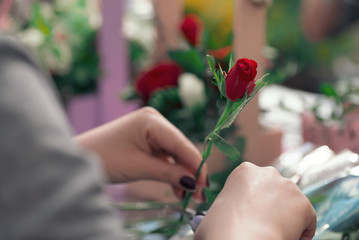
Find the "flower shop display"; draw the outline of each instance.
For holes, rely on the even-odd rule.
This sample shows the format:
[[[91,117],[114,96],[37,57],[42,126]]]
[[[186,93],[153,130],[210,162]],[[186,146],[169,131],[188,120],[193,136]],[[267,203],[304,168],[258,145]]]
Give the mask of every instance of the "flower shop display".
[[[349,150],[344,150],[336,154],[328,146],[321,146],[317,148],[311,145],[306,144],[290,152],[285,153],[278,160],[276,167],[282,174],[296,182],[306,196],[308,197],[315,209],[317,214],[317,225],[316,234],[313,239],[318,240],[358,239],[359,219],[358,215],[359,199],[358,195],[359,185],[359,155]],[[297,161],[293,161],[289,164],[287,163],[291,160],[290,156],[300,156]]]
[[[204,130],[213,128],[216,124],[215,119],[219,116],[219,112],[224,108],[225,102],[218,98],[219,93],[210,82],[211,74],[207,70],[203,60],[207,52],[220,61],[223,68],[227,68],[229,58],[232,48],[232,42],[236,46],[235,53],[238,56],[243,56],[261,61],[260,74],[263,74],[265,68],[261,50],[265,41],[265,18],[260,17],[266,14],[266,7],[264,6],[259,8],[254,6],[250,1],[247,8],[255,8],[248,12],[254,11],[259,12],[246,17],[253,19],[253,24],[244,24],[245,21],[237,21],[243,24],[236,24],[236,40],[234,41],[231,37],[228,45],[213,45],[214,31],[211,24],[208,24],[209,18],[203,16],[200,11],[195,15],[194,11],[189,11],[186,5],[186,12],[188,12],[178,24],[178,29],[184,39],[179,39],[180,44],[177,49],[168,49],[168,57],[182,68],[183,73],[190,73],[196,75],[198,79],[201,79],[205,87],[204,94],[205,101],[201,97],[198,104],[189,106],[183,104],[183,90],[176,87],[166,87],[153,93],[147,104],[157,109],[183,132],[195,142],[199,142],[203,141],[206,135]],[[255,98],[247,109],[247,114],[240,119],[232,128],[242,125],[235,135],[246,135],[248,149],[246,158],[262,166],[269,165],[275,158],[279,156],[281,149],[281,130],[261,126],[258,121],[260,114],[260,110],[258,106],[258,100]],[[141,70],[134,75],[135,80],[145,72],[149,72],[158,65],[162,64],[162,62],[153,62],[152,65],[148,65],[144,69],[142,65],[132,64]],[[132,86],[132,90],[126,92],[125,99],[140,99],[145,102]],[[265,146],[261,152],[254,150],[257,143]],[[212,2],[205,5],[209,10],[213,9],[211,5],[218,6]],[[238,13],[242,8],[236,8],[236,15],[243,15],[243,13]],[[201,42],[195,44],[192,39],[201,39]],[[227,131],[234,134],[234,129]],[[244,133],[246,131],[251,132],[251,134]],[[190,31],[193,36],[188,36]],[[248,39],[256,39],[249,42]],[[230,1],[230,6],[234,3]],[[195,38],[195,34],[200,35]],[[189,85],[191,81],[186,81]],[[201,23],[200,19],[205,20]],[[151,48],[156,49],[155,45]],[[226,6],[229,6],[226,1]]]
[[[305,112],[302,116],[302,127],[303,141],[308,141],[320,145],[327,145],[332,149],[337,152],[342,150],[348,148],[355,152],[359,152],[359,116],[358,99],[359,89],[355,82],[356,81],[343,81],[334,86],[329,84],[323,84],[322,89],[323,95],[318,97],[310,107],[311,111]]]
[[[224,71],[220,65],[216,69],[216,64],[211,56],[207,56],[209,68],[214,76],[213,84],[218,87],[220,94],[219,98],[223,98],[226,101],[224,109],[212,130],[208,132],[203,142],[202,161],[197,171],[196,177],[197,179],[203,165],[211,154],[214,146],[227,156],[227,158],[233,161],[239,161],[241,158],[241,151],[243,151],[244,143],[243,138],[238,138],[233,145],[228,142],[220,135],[221,131],[230,127],[244,108],[256,94],[267,82],[264,77],[255,80],[257,73],[257,63],[253,60],[243,58],[236,61],[230,60],[228,72]],[[188,222],[193,215],[192,210],[188,208],[192,196],[192,192],[187,192],[182,203],[173,203],[167,204],[152,202],[148,203],[128,204],[116,204],[116,206],[123,210],[140,210],[163,209],[163,212],[158,214],[167,216],[163,219],[151,220],[145,220],[138,222],[131,222],[127,223],[127,228],[140,234],[140,239],[145,236],[152,238],[165,239],[169,239],[172,237],[185,237],[188,232]],[[229,174],[241,161],[232,163],[229,168],[224,169],[222,173],[214,174],[211,178],[217,178],[216,186],[206,191],[209,197],[208,202],[198,207],[198,210],[207,210],[218,194],[223,186],[226,178]],[[195,76],[190,75],[190,81],[199,81]],[[162,68],[163,71],[167,71],[167,68]],[[155,69],[157,72],[162,70]],[[148,228],[144,230],[145,225]],[[239,151],[236,146],[240,147]]]
[[[96,40],[97,32],[101,25],[102,19],[98,0],[92,0],[89,1],[79,0],[72,1],[68,0],[58,0],[51,2],[38,0],[27,3],[15,3],[13,7],[14,9],[9,16],[12,23],[10,30],[15,33],[22,42],[31,48],[39,60],[52,76],[65,101],[70,95],[95,92],[100,74]],[[25,10],[31,14],[24,14]]]
[[[334,37],[328,38],[322,41],[315,42],[311,42],[306,39],[302,31],[301,24],[301,0],[296,0],[292,1],[279,0],[273,1],[273,5],[268,9],[267,28],[267,38],[268,44],[272,49],[268,53],[272,65],[270,77],[272,81],[294,88],[317,93],[319,92],[320,83],[325,82],[327,78],[334,80],[335,77],[332,70],[332,63],[338,58],[346,55],[350,55],[357,46],[353,32],[344,32]]]
[[[142,103],[153,107],[158,110],[168,119],[195,142],[200,142],[204,140],[207,130],[215,125],[215,119],[219,114],[219,109],[224,108],[225,100],[217,98],[220,94],[211,80],[212,76],[205,61],[206,51],[203,47],[207,39],[204,28],[204,24],[198,16],[193,14],[187,14],[183,19],[178,29],[182,35],[182,48],[168,51],[168,59],[146,67],[142,70],[133,71],[135,78],[133,85],[122,94],[123,98],[127,100],[140,99]],[[215,52],[215,55],[228,59],[230,53],[230,49],[225,51]],[[222,67],[228,67],[227,63],[222,62]]]

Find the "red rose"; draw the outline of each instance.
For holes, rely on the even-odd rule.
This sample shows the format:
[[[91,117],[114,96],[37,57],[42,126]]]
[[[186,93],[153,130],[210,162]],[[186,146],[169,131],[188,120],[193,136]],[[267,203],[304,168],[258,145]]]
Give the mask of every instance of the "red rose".
[[[187,40],[191,45],[196,46],[201,41],[203,30],[203,23],[202,21],[197,15],[193,14],[188,14],[183,20],[183,21],[180,28],[183,34]]]
[[[255,82],[254,80],[256,76],[257,72],[257,63],[253,60],[251,60],[244,58],[237,60],[234,66],[230,70],[226,78],[225,82],[226,94],[227,98],[233,101],[240,99],[244,96],[246,91],[249,96],[253,91],[255,86]]]
[[[168,62],[169,63],[162,63],[154,67],[148,71],[140,75],[140,77],[136,79],[135,86],[136,90],[144,99],[147,102],[151,95],[153,93],[157,90],[162,89],[168,87],[177,86],[178,82],[179,75],[181,74],[182,70],[177,64]]]

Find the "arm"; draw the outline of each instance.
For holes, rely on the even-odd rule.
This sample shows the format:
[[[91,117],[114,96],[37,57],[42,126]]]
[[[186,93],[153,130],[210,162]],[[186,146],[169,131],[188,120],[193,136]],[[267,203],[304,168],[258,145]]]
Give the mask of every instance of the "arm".
[[[98,161],[80,150],[72,140],[72,134],[64,115],[49,83],[41,71],[27,55],[24,50],[11,39],[0,35],[0,166],[0,239],[44,239],[93,240],[120,239],[119,224],[112,212],[103,192],[104,176]]]
[[[228,178],[226,183],[223,189],[207,213],[195,234],[195,240],[214,240],[218,239],[237,240],[257,239],[278,240],[299,240],[297,239],[310,240],[314,236],[316,224],[316,214],[308,199],[302,194],[297,186],[288,179],[283,178],[274,168],[269,167],[261,168],[249,163],[242,163],[239,167],[234,170]]]

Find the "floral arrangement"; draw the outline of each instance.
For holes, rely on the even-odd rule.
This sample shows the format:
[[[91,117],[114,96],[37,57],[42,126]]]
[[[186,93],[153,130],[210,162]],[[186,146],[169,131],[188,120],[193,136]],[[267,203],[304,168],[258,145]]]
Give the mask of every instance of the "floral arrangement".
[[[359,86],[355,78],[351,80],[343,80],[339,81],[334,84],[330,83],[322,83],[320,86],[320,94],[314,95],[313,94],[314,98],[303,99],[303,110],[296,113],[301,115],[304,110],[304,113],[312,115],[317,122],[324,125],[339,124],[341,127],[345,127],[346,122],[346,117],[357,110],[358,110],[359,106]],[[280,103],[281,108],[288,111],[293,112],[293,110],[283,102]]]
[[[210,133],[205,139],[203,144],[202,161],[197,171],[196,178],[198,177],[203,165],[210,155],[213,144],[214,145],[231,160],[237,160],[241,154],[236,148],[224,140],[219,134],[220,131],[231,126],[237,117],[243,109],[255,95],[264,85],[264,76],[260,79],[256,81],[255,80],[257,73],[257,64],[254,60],[246,59],[247,58],[238,59],[235,64],[232,59],[230,61],[228,74],[219,66],[218,70],[215,69],[213,59],[209,56],[207,56],[210,68],[214,75],[215,84],[219,88],[220,96],[226,100],[225,108],[213,130]],[[192,194],[190,191],[187,195],[183,203],[183,211],[185,211],[187,207]]]
[[[304,88],[308,91],[319,92],[319,85],[314,82],[320,83],[322,79],[333,77],[331,69],[333,61],[341,56],[350,54],[356,45],[352,33],[344,33],[316,43],[310,42],[305,38],[301,28],[299,26],[301,25],[300,21],[301,1],[299,0],[290,1],[282,0],[276,0],[268,10],[267,29],[267,36],[268,44],[272,48],[266,48],[264,53],[267,58],[271,60],[271,81],[297,88]]]
[[[151,106],[157,109],[168,119],[194,141],[203,141],[206,136],[206,130],[215,126],[215,120],[219,115],[219,109],[223,109],[225,105],[224,99],[217,98],[220,94],[210,79],[214,76],[209,70],[208,66],[205,61],[207,52],[203,48],[208,39],[204,25],[200,18],[194,14],[189,14],[184,17],[179,29],[183,37],[182,48],[177,50],[172,50],[168,51],[168,59],[149,67],[145,71],[141,70],[137,72],[133,71],[135,77],[133,85],[122,94],[123,98],[127,100],[139,99],[143,104]],[[231,49],[227,47],[222,49],[207,51],[220,62],[222,67],[227,67]],[[133,66],[139,66],[134,63]]]
[[[343,81],[339,82],[335,85],[328,83],[323,83],[321,86],[321,92],[324,96],[324,101],[326,100],[330,107],[331,111],[323,114],[321,107],[325,106],[325,104],[322,104],[322,101],[316,101],[315,105],[311,107],[311,111],[319,122],[325,123],[326,122],[341,122],[344,126],[345,116],[355,110],[359,108],[359,98],[358,100],[359,92],[359,85],[357,84],[356,79],[352,81]]]
[[[96,38],[97,32],[102,22],[102,18],[100,13],[99,2],[96,0],[85,1],[87,0],[56,0],[52,2],[38,0],[28,3],[14,4],[13,10],[9,16],[11,24],[8,27],[10,31],[14,32],[23,43],[31,48],[39,60],[50,73],[53,77],[57,86],[64,97],[74,94],[92,92],[96,90],[96,81],[100,74],[99,67],[99,59],[96,49]],[[30,14],[27,15],[20,11],[22,7],[30,9]]]
[[[207,135],[203,142],[202,160],[195,176],[198,177],[203,165],[211,154],[213,146],[217,148],[229,158],[232,162],[229,167],[222,172],[212,175],[211,180],[216,178],[216,186],[205,191],[209,195],[208,202],[197,206],[197,211],[207,210],[211,205],[223,186],[226,178],[234,168],[242,162],[241,154],[244,149],[244,143],[243,138],[238,138],[233,145],[228,142],[220,134],[224,130],[228,128],[232,125],[239,114],[261,88],[266,85],[268,81],[263,77],[256,81],[257,69],[257,63],[253,60],[242,58],[234,62],[231,57],[227,74],[218,63],[218,69],[212,56],[207,55],[208,66],[213,75],[213,84],[217,87],[220,94],[218,97],[225,101],[225,105],[212,130],[207,130]],[[173,239],[169,237],[181,237],[187,232],[188,222],[191,219],[192,211],[188,206],[191,200],[192,192],[186,192],[183,202],[170,204],[163,204],[155,202],[115,204],[122,210],[144,210],[177,209],[176,213],[181,212],[180,220],[178,222],[178,215],[172,215],[156,220],[152,219],[139,222],[129,222],[124,225],[130,230],[141,236],[154,237]],[[150,73],[156,76],[161,75],[162,71],[169,71],[169,69],[178,75],[178,68],[171,65],[158,67]],[[164,79],[168,79],[167,73],[163,73]],[[164,81],[163,79],[158,82]]]
[[[201,17],[195,14],[186,14],[178,28],[183,38],[179,49],[168,51],[168,59],[151,65],[144,60],[146,56],[150,56],[152,47],[142,44],[138,34],[128,34],[132,65],[136,67],[132,72],[134,80],[130,87],[121,94],[125,100],[137,100],[142,104],[154,107],[182,131],[187,136],[193,141],[203,143],[202,162],[197,171],[197,178],[203,165],[210,155],[214,146],[226,155],[228,159],[228,167],[222,171],[210,175],[211,189],[205,189],[207,202],[196,206],[196,211],[207,210],[221,190],[229,173],[242,162],[242,154],[245,148],[245,139],[238,136],[230,143],[225,140],[232,133],[234,121],[245,106],[267,82],[262,78],[256,82],[257,68],[257,63],[252,60],[243,58],[234,62],[231,56],[231,45],[213,50],[207,50],[211,41]],[[188,213],[192,211],[189,207],[192,193],[187,192],[183,201],[169,204],[154,202],[128,203],[115,204],[120,210],[150,210],[156,209],[161,217],[156,219],[128,222],[124,225],[135,233],[139,238],[143,237],[165,239],[180,239],[188,230]],[[147,26],[145,32],[151,33],[148,21],[141,22],[141,26]],[[168,215],[168,209],[175,210],[173,214]],[[129,23],[125,20],[125,26],[134,26]],[[131,27],[124,31],[130,33]],[[182,217],[177,216],[181,211]],[[138,15],[137,20],[142,18]]]

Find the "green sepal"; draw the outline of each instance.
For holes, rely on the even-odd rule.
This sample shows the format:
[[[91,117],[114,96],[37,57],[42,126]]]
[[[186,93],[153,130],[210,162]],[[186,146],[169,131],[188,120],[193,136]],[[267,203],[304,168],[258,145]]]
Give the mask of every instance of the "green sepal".
[[[224,98],[226,98],[226,94],[225,81],[226,78],[223,73],[223,70],[219,64],[218,63],[219,69],[219,74],[218,74],[220,77],[220,83],[219,90],[221,94]]]
[[[243,109],[258,92],[261,88],[267,84],[267,83],[268,82],[264,81],[266,76],[270,75],[269,74],[265,74],[262,78],[256,81],[256,86],[253,92],[252,92],[250,96],[247,95],[247,91],[245,94],[242,98],[237,101],[233,107],[232,113],[229,116],[224,123],[220,126],[219,130],[230,127]]]
[[[254,90],[251,94],[251,98],[250,99],[254,97],[261,88],[268,84],[269,81],[264,81],[266,80],[265,78],[269,75],[271,74],[268,73],[264,75],[261,78],[255,82],[256,85]]]
[[[211,70],[214,75],[214,78],[217,84],[216,85],[216,86],[220,86],[220,81],[218,76],[214,67],[214,63],[215,65],[213,58],[209,55],[205,56],[207,57],[208,64]]]
[[[234,67],[235,63],[232,54],[230,57],[229,66],[228,73],[230,70],[230,69]]]
[[[220,95],[226,98],[225,82],[225,80],[220,76],[223,75],[223,72],[222,74],[220,69],[219,69],[217,70],[216,71],[216,75],[221,77],[219,79],[219,85],[217,86],[219,91],[222,94]]]
[[[237,160],[240,156],[241,155],[239,151],[232,145],[227,142],[220,136],[217,133],[213,132],[210,136],[211,140],[220,151],[224,154],[230,159],[233,160]]]
[[[220,77],[220,81],[223,82],[224,82],[226,78],[223,73],[223,69],[221,68],[220,64],[218,64],[220,73],[219,75]]]

